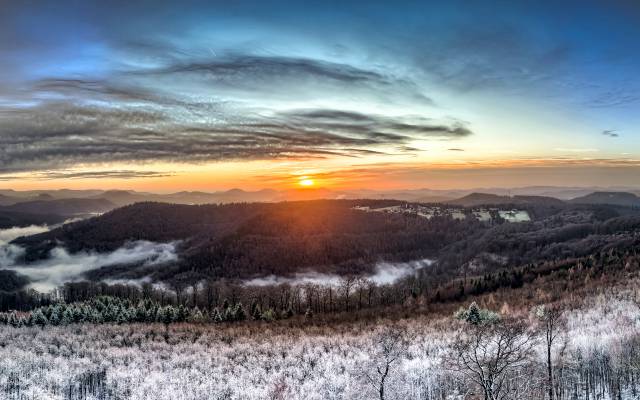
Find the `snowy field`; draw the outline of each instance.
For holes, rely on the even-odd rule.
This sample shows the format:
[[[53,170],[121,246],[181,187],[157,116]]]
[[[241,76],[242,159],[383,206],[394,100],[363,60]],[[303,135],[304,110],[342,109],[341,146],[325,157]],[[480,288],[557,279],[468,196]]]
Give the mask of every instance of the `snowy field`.
[[[384,338],[388,336],[390,323],[347,325],[335,327],[293,327],[283,324],[250,323],[230,326],[181,324],[166,327],[160,324],[106,325],[73,325],[61,327],[0,328],[0,399],[173,399],[177,400],[234,399],[380,399],[376,367],[385,366]],[[566,325],[553,350],[557,391],[564,399],[638,399],[640,395],[640,325],[638,307],[632,300],[592,299],[584,310],[565,312]],[[385,384],[384,399],[467,399],[484,398],[469,377],[450,368],[445,360],[451,355],[451,346],[457,336],[456,329],[467,329],[454,319],[430,320],[422,317],[395,323],[403,344],[391,366]],[[542,341],[536,347],[531,359],[519,365],[509,376],[513,393],[505,398],[522,399],[543,399],[546,368]]]

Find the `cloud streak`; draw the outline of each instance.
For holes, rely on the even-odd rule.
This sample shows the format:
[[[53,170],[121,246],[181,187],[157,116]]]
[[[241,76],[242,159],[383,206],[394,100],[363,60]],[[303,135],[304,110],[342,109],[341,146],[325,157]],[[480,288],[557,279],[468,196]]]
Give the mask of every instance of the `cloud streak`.
[[[247,116],[242,122],[226,121],[194,122],[182,120],[151,106],[127,108],[81,105],[64,102],[44,102],[28,109],[0,110],[0,172],[8,173],[73,167],[80,164],[92,163],[161,161],[198,163],[223,160],[274,159],[341,156],[356,157],[368,154],[384,154],[389,146],[395,146],[396,151],[408,152],[400,146],[419,139],[451,140],[471,135],[471,130],[457,122],[447,125],[426,119],[409,116],[394,117],[324,109],[278,112],[263,116]],[[131,172],[114,171],[94,174],[98,177],[130,177]],[[82,178],[71,173],[50,173],[50,178]],[[133,175],[154,177],[161,174],[141,172]]]

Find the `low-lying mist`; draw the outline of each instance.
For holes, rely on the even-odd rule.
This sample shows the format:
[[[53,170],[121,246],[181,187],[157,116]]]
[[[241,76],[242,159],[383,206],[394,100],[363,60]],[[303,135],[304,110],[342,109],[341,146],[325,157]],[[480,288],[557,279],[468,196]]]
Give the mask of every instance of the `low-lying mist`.
[[[21,261],[24,249],[8,242],[19,237],[44,232],[49,228],[45,226],[31,226],[31,227],[0,230],[0,269],[12,270],[29,278],[31,282],[30,287],[41,292],[48,292],[67,282],[81,280],[83,274],[89,271],[113,265],[132,264],[142,264],[146,266],[157,265],[178,260],[176,249],[177,243],[155,243],[147,241],[137,241],[126,244],[122,247],[110,253],[84,252],[72,254],[62,247],[57,247],[51,250],[49,258],[37,262],[26,264]]]
[[[417,261],[400,263],[381,262],[376,264],[373,274],[363,276],[362,278],[366,279],[378,285],[392,284],[403,278],[413,275],[420,269],[430,266],[434,260],[426,259]],[[333,274],[326,274],[314,272],[297,273],[291,277],[281,277],[273,275],[265,277],[248,280],[244,282],[244,286],[267,286],[283,284],[297,285],[312,284],[327,286],[337,286],[344,280],[341,276]]]

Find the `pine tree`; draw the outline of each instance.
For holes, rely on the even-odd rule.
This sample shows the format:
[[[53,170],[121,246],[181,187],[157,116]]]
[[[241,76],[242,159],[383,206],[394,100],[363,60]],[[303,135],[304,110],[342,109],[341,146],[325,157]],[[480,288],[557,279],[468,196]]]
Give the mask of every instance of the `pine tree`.
[[[48,321],[41,309],[36,309],[31,315],[32,325],[43,327],[48,324]]]
[[[184,306],[185,305],[180,305],[176,311],[175,322],[184,322],[188,319],[190,314],[189,309]]]
[[[15,328],[18,328],[22,326],[22,322],[20,317],[14,312],[13,311],[10,315],[8,320],[9,324]]]
[[[243,307],[241,303],[238,303],[235,308],[234,316],[235,316],[234,320],[239,321],[244,321],[246,318],[246,314]]]
[[[147,321],[147,310],[146,310],[143,302],[139,302],[139,303],[135,309],[135,321],[138,322],[143,322]]]
[[[62,313],[62,317],[60,321],[61,326],[62,325],[68,325],[74,322],[73,313],[73,312],[70,307],[65,307],[64,311]]]
[[[63,311],[60,304],[56,304],[51,310],[51,313],[49,319],[50,324],[56,326],[61,324],[62,320],[62,315]]]
[[[176,312],[174,308],[170,305],[164,308],[162,314],[162,321],[160,321],[166,325],[170,324],[174,322],[176,318]]]
[[[471,323],[469,324],[477,325],[481,323],[482,319],[480,314],[480,310],[478,306],[475,302],[472,302],[468,309],[466,317],[466,322]]]
[[[251,315],[254,321],[255,320],[260,320],[262,314],[260,306],[256,304],[255,308],[252,309]]]
[[[127,323],[129,322],[129,318],[128,313],[125,309],[120,309],[120,311],[116,317],[116,321],[115,322],[120,325],[123,324]]]
[[[191,322],[196,323],[200,323],[204,322],[204,316],[200,310],[199,307],[196,306],[193,310],[191,314],[188,319],[190,323]]]
[[[218,309],[219,308],[214,308],[211,314],[211,320],[215,323],[219,323],[223,321],[222,315],[221,314]]]
[[[235,320],[235,312],[234,308],[230,307],[228,307],[224,309],[222,316],[223,321],[230,322]]]
[[[73,318],[73,322],[75,323],[79,323],[84,322],[85,316],[84,310],[83,307],[78,306],[74,306],[72,312]]]

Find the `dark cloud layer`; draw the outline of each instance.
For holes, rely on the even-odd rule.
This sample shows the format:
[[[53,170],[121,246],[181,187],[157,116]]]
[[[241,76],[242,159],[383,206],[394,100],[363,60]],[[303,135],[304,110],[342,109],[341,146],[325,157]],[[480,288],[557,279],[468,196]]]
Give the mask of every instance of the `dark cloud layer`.
[[[125,109],[117,107],[81,105],[66,102],[51,101],[26,109],[0,110],[0,171],[7,173],[19,171],[66,168],[85,163],[166,161],[175,162],[200,162],[230,160],[342,156],[357,157],[368,154],[383,154],[390,146],[402,152],[409,152],[410,148],[401,148],[413,140],[428,138],[446,140],[471,135],[470,129],[458,124],[444,125],[422,118],[382,116],[324,109],[281,112],[266,116],[248,116],[241,122],[228,122],[196,123],[174,118],[151,103]]]

